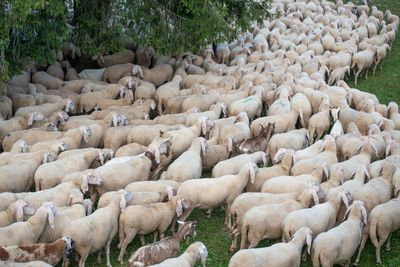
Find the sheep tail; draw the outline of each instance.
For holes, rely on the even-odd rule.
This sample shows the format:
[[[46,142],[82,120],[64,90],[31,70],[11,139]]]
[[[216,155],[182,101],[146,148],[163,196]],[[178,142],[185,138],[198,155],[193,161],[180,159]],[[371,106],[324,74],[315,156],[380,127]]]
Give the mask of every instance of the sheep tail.
[[[378,233],[378,221],[373,218],[370,219],[372,219],[370,223],[369,231],[370,235],[370,238],[375,247],[377,247],[379,246]]]

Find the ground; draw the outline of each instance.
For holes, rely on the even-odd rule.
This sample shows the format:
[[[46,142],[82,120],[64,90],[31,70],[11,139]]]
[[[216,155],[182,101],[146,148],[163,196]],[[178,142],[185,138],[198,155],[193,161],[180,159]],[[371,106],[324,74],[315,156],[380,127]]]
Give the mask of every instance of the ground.
[[[224,211],[221,209],[216,209],[209,220],[206,216],[205,211],[197,210],[191,215],[190,220],[196,220],[198,223],[198,236],[189,240],[189,244],[195,241],[201,241],[206,245],[209,254],[206,265],[212,267],[223,267],[228,266],[229,260],[232,255],[229,251],[231,240],[224,225]],[[367,81],[364,77],[360,79],[357,86],[354,85],[352,77],[349,80],[349,85],[356,88],[376,94],[382,104],[394,101],[400,104],[400,40],[397,38],[388,57],[384,61],[383,66],[383,70],[377,70],[374,77],[371,72]],[[382,267],[395,267],[400,266],[400,231],[393,235],[391,242],[391,249],[389,252],[382,248]],[[375,255],[375,249],[371,242],[368,241],[359,265],[363,267],[376,266]],[[374,4],[381,10],[389,9],[395,14],[400,15],[400,0],[376,0]],[[120,265],[117,259],[119,251],[117,248],[117,235],[111,248],[111,259],[114,267],[123,266],[127,264]],[[133,243],[128,247],[128,255],[140,247],[138,236]],[[87,266],[96,266],[96,255],[92,253],[87,262]],[[258,247],[269,246],[272,242],[263,241]],[[300,265],[306,267],[312,266],[311,262],[308,261]],[[183,244],[182,251],[189,245]],[[130,256],[125,256],[125,264]],[[105,266],[104,256],[101,266]],[[146,242],[150,242],[151,239],[149,235]],[[200,264],[195,266],[201,266]]]

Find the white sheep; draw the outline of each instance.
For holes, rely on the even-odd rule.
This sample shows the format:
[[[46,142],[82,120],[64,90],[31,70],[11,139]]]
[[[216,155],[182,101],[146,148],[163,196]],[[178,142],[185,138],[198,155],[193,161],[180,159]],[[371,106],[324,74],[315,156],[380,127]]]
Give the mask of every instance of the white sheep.
[[[352,257],[360,243],[362,235],[363,229],[367,222],[367,212],[364,207],[363,202],[355,200],[349,207],[346,212],[345,221],[326,232],[319,234],[314,240],[312,247],[312,258],[313,266],[317,267],[320,266],[332,266],[335,264],[341,264],[348,265]]]
[[[300,266],[302,250],[305,244],[307,245],[309,254],[310,253],[312,238],[312,231],[306,227],[302,227],[296,232],[288,243],[277,243],[269,247],[261,248],[257,248],[241,250],[234,255],[230,260],[228,267],[240,267],[244,266],[261,267],[265,266],[268,264],[285,267]]]

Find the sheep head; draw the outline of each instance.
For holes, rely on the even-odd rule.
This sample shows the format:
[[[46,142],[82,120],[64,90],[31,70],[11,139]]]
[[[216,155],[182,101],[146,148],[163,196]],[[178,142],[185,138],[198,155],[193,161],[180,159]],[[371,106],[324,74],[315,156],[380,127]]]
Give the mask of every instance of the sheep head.
[[[142,79],[143,77],[143,73],[142,68],[138,65],[134,65],[132,69],[132,74],[134,77],[138,77]]]
[[[32,126],[32,124],[36,121],[40,121],[44,119],[45,119],[45,117],[42,113],[38,112],[31,112],[33,113],[29,113],[28,116],[27,123],[28,127]]]
[[[74,110],[75,106],[71,99],[66,99],[65,109],[64,107],[65,112],[72,112]]]
[[[83,175],[81,179],[81,190],[84,194],[85,193],[89,190],[89,184],[93,185],[100,186],[103,184],[103,179],[97,174],[91,173],[90,171],[90,173]]]
[[[22,140],[19,140],[16,142],[19,147],[20,151],[19,149],[20,153],[24,153],[28,152],[30,147],[27,142],[21,139]]]
[[[64,252],[67,258],[72,254],[73,250],[75,245],[74,242],[70,236],[64,236],[66,237],[62,237],[62,239],[65,243],[65,247]]]
[[[86,215],[87,216],[91,214],[93,210],[93,202],[89,199],[84,199],[83,202],[83,206],[85,207]]]
[[[79,127],[82,132],[82,137],[85,143],[87,143],[88,142],[90,137],[92,136],[92,132],[90,128],[88,126],[84,125]]]
[[[190,203],[187,199],[183,198],[184,199],[180,199],[176,200],[176,205],[175,210],[178,218],[182,216],[184,209],[186,209],[190,207]]]
[[[64,111],[60,111],[58,114],[58,116],[57,116],[61,125],[65,125],[65,122],[69,119],[69,115]]]
[[[46,130],[49,131],[58,131],[58,129],[56,125],[54,123],[50,122],[46,124]]]
[[[42,163],[46,163],[54,161],[57,158],[51,153],[46,152],[45,154],[44,152]]]

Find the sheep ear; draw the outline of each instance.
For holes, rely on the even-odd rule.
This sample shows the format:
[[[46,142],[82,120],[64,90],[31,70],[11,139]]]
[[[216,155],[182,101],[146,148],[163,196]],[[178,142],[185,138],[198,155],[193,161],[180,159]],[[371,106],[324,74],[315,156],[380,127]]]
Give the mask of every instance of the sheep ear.
[[[177,223],[181,225],[182,225],[186,222],[178,220],[177,220]]]
[[[328,166],[326,161],[325,160],[322,164],[323,170],[325,175],[328,180],[329,177],[329,171]]]
[[[48,220],[51,228],[54,229],[54,214],[53,209],[56,209],[53,207],[48,207],[48,212],[47,210],[48,216]]]
[[[361,205],[362,221],[364,225],[367,225],[367,212],[364,206],[362,205]]]
[[[341,195],[342,200],[346,207],[347,208],[349,208],[349,200],[347,196],[347,192],[342,192],[340,193]]]
[[[206,149],[207,145],[206,140],[202,139],[201,142],[201,147],[203,156],[207,155],[206,154]]]
[[[32,215],[35,214],[36,210],[32,208],[26,207],[23,208],[24,214],[28,215]]]
[[[263,168],[264,167],[268,166],[267,165],[267,159],[265,151],[262,155]]]
[[[204,266],[206,259],[208,255],[208,253],[207,249],[203,244],[200,249],[199,247],[199,252],[201,261],[203,265]]]
[[[254,183],[255,175],[255,173],[256,165],[252,163],[251,162],[249,168],[250,182],[253,183]]]
[[[168,186],[167,185],[166,190],[168,197],[169,202],[173,197],[174,193],[173,195],[173,188],[172,186]]]
[[[178,217],[181,217],[183,212],[183,209],[181,200],[177,200],[176,205],[176,213]]]
[[[30,113],[28,117],[28,119],[27,123],[28,127],[32,126],[33,122],[33,118],[34,114],[32,113]]]
[[[85,174],[82,178],[82,182],[81,189],[83,193],[85,193],[89,190],[88,183],[88,176],[86,175]]]
[[[395,197],[399,197],[400,190],[400,186],[399,188],[396,189],[395,187],[394,195]]]
[[[227,145],[228,149],[228,152],[232,152],[233,146],[233,141],[231,137],[229,137],[227,143],[228,141]]]
[[[19,222],[23,221],[24,213],[24,207],[27,206],[27,203],[23,201],[17,201],[16,204],[16,218],[17,222]]]
[[[143,71],[141,67],[138,67],[140,79],[141,78],[142,80],[143,76]]]
[[[311,248],[312,238],[312,234],[308,232],[306,235],[306,239],[307,249],[308,254],[311,254]]]
[[[319,204],[319,198],[317,193],[313,188],[311,192],[312,194],[312,195],[315,205]]]
[[[83,201],[83,205],[85,208],[86,212],[86,216],[90,215],[91,213],[92,215],[93,209],[93,204],[91,200],[90,199],[86,199]]]
[[[120,209],[122,209],[126,208],[126,200],[124,194],[122,194],[120,198]]]

